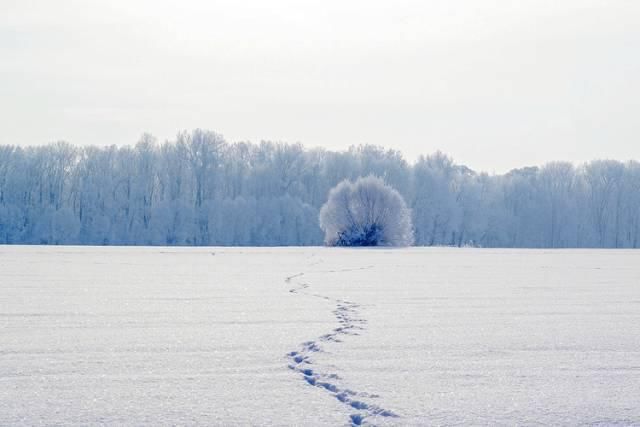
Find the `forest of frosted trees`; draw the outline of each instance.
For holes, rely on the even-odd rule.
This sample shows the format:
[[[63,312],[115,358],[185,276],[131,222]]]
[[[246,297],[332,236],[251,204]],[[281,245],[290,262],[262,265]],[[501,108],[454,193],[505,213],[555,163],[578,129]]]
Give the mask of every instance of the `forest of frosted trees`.
[[[495,247],[601,247],[636,248],[640,243],[640,162],[623,163],[611,160],[596,160],[583,165],[555,162],[539,167],[518,168],[500,176],[479,173],[457,164],[441,152],[422,157],[412,164],[407,162],[400,152],[366,145],[339,152],[304,148],[301,144],[227,142],[215,132],[197,130],[178,134],[175,140],[159,144],[151,135],[144,135],[135,146],[77,147],[63,142],[39,147],[0,146],[0,243],[126,245],[321,245],[324,237],[318,222],[319,208],[326,202],[329,190],[341,181],[374,174],[399,191],[412,211],[416,244]]]

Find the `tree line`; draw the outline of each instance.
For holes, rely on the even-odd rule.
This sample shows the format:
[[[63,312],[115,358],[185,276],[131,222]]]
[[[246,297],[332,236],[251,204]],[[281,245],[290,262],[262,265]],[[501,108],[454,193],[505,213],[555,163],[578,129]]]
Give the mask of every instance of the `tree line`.
[[[371,175],[381,178],[401,194],[412,213],[415,244],[496,247],[585,247],[636,248],[640,243],[640,163],[598,159],[581,165],[555,161],[542,166],[516,169],[500,176],[473,171],[439,152],[408,163],[399,151],[368,145],[355,146],[344,152],[304,148],[301,144],[228,142],[215,132],[199,130],[179,133],[175,140],[161,143],[146,133],[135,146],[79,147],[63,142],[36,147],[0,146],[0,244],[177,245],[320,245],[324,241],[317,216],[331,189],[341,181]]]

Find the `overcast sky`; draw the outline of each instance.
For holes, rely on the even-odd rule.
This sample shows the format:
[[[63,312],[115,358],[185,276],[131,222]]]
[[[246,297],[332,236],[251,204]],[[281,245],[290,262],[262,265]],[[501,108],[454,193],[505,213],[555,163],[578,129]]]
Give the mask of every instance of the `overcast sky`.
[[[223,134],[228,141],[269,139],[342,150],[353,144],[370,143],[402,150],[409,160],[439,149],[475,169],[498,172],[551,160],[583,161],[595,158],[640,159],[640,1],[542,0],[490,0],[378,1],[364,0],[150,1],[58,1],[0,0],[0,144],[34,145],[62,139],[78,145],[132,144],[146,131],[165,141],[182,129],[207,128]]]

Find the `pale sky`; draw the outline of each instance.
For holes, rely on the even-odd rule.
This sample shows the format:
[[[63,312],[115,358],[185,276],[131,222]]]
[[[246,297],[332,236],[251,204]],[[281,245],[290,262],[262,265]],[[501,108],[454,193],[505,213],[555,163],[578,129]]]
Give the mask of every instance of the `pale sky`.
[[[595,158],[640,159],[640,1],[544,0],[488,0],[378,1],[366,0],[150,1],[143,0],[103,1],[0,0],[0,144],[35,145],[63,139],[77,145],[134,144],[143,132],[153,133],[159,140],[172,139],[179,130],[201,127],[222,133],[228,141],[276,140],[342,150],[353,144],[369,143],[402,150],[409,161],[440,149],[473,169],[497,172],[553,160],[585,161]]]

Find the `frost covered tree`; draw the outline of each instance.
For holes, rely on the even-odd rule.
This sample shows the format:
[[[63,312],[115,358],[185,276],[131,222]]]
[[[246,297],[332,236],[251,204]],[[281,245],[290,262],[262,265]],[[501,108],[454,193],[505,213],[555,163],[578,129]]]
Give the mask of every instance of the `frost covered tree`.
[[[320,226],[325,234],[325,244],[333,246],[410,246],[413,242],[413,234],[411,218],[411,213],[400,194],[381,179],[371,175],[364,178],[359,178],[354,182],[344,180],[331,190],[327,201],[320,210]]]
[[[556,163],[516,169],[500,175],[475,172],[441,153],[424,156],[409,164],[398,151],[370,145],[353,146],[342,152],[279,142],[228,142],[218,133],[197,129],[161,143],[150,135],[144,135],[135,146],[80,147],[61,142],[39,147],[0,146],[0,244],[239,245],[322,245],[324,234],[316,218],[331,189],[345,179],[353,181],[362,176],[375,175],[399,192],[411,210],[415,244],[496,247],[599,247],[640,248],[640,163],[597,160],[583,164]]]

